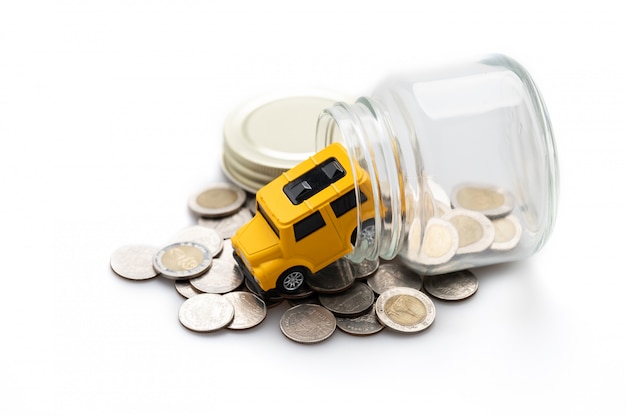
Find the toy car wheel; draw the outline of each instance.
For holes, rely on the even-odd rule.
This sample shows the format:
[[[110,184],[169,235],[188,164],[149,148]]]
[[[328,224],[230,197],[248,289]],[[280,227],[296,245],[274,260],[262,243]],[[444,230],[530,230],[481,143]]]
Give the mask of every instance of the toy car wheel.
[[[305,283],[306,277],[308,272],[305,268],[301,267],[295,267],[289,269],[281,274],[277,282],[277,287],[280,292],[287,294],[292,294],[297,292],[302,289]]]
[[[375,231],[375,223],[374,219],[369,219],[361,224],[361,229],[359,237],[359,240],[364,240],[368,242],[368,246],[372,246],[374,241],[376,232]],[[355,245],[357,241],[357,236],[358,228],[355,228],[353,232],[351,237],[351,241],[352,245]]]

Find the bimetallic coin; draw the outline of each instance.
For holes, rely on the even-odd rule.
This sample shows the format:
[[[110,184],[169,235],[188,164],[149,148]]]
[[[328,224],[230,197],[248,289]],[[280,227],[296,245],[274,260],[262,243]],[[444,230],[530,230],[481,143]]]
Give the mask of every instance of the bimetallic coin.
[[[376,313],[379,319],[383,324],[392,329],[404,333],[413,333],[421,331],[429,327],[433,322],[435,318],[435,306],[428,296],[421,292],[412,288],[400,287],[396,287],[388,290],[379,296],[376,302]]]
[[[502,251],[510,250],[516,247],[521,239],[522,233],[522,227],[518,218],[513,215],[508,215],[508,216],[491,220],[495,228],[495,238],[490,248],[493,250]]]
[[[233,320],[234,314],[234,307],[224,296],[216,294],[199,294],[184,301],[179,310],[179,320],[181,324],[190,330],[198,332],[211,332],[225,327]]]
[[[198,224],[215,230],[225,239],[230,239],[238,229],[252,219],[252,215],[248,209],[244,207],[233,214],[222,218],[198,218]]]
[[[347,290],[334,294],[319,294],[319,300],[321,305],[326,308],[338,317],[354,317],[362,314],[372,306],[375,300],[375,295],[372,289],[363,282],[357,282]]]
[[[153,266],[153,259],[159,248],[148,245],[135,244],[137,245],[126,245],[119,248],[114,251],[110,259],[110,267],[118,276],[131,280],[144,280],[156,277],[158,273]]]
[[[191,211],[196,214],[203,217],[224,217],[234,213],[242,207],[246,200],[247,196],[244,190],[237,186],[226,183],[221,183],[213,185],[190,197],[188,204]]]
[[[168,243],[187,242],[196,242],[206,247],[211,253],[214,258],[221,253],[224,244],[224,240],[220,234],[216,230],[200,225],[193,225],[185,228],[176,233]]]
[[[163,248],[156,253],[153,259],[153,263],[154,269],[166,278],[175,280],[195,277],[204,273],[211,267],[212,261],[212,255],[206,247],[200,244],[193,242],[177,242],[169,245]]]
[[[450,222],[434,217],[427,222],[420,244],[416,243],[419,239],[414,233],[419,233],[419,227],[411,227],[409,239],[410,240],[408,256],[414,262],[424,265],[439,265],[448,261],[456,254],[459,244],[459,236],[455,227]],[[416,246],[419,248],[417,253],[413,252]],[[414,224],[420,224],[415,221]]]
[[[203,292],[199,291],[192,286],[187,279],[182,280],[175,280],[175,288],[177,292],[181,295],[186,298],[190,298]]]
[[[514,206],[514,198],[511,192],[505,189],[489,185],[479,184],[461,184],[453,189],[451,200],[454,208],[462,208],[479,212],[491,218],[504,216],[510,213]]]
[[[478,212],[464,209],[454,209],[442,216],[442,220],[446,220],[453,224],[458,233],[459,241],[458,247],[456,253],[457,255],[471,253],[481,252],[489,248],[493,242],[495,237],[495,228],[491,221],[484,215]]]
[[[373,305],[367,312],[354,318],[340,317],[336,318],[337,327],[341,330],[349,334],[359,336],[365,336],[375,334],[381,331],[385,327],[378,319]]]
[[[234,291],[223,295],[234,307],[234,317],[232,321],[227,327],[230,329],[238,330],[251,328],[261,323],[266,318],[267,309],[263,300],[257,296],[247,291]]]
[[[401,287],[407,287],[419,290],[422,288],[422,279],[420,275],[401,264],[393,262],[395,263],[385,263],[380,265],[376,273],[371,276],[367,279],[367,284],[376,294],[380,295],[390,288]]]
[[[202,275],[189,280],[190,284],[197,290],[205,293],[224,294],[238,288],[243,283],[244,278],[238,266],[235,262],[220,258],[213,259],[213,261],[210,269]]]
[[[345,290],[354,284],[355,280],[354,271],[351,262],[344,258],[341,258],[314,274],[309,274],[306,283],[311,289],[321,294],[327,294],[340,292]]]
[[[478,288],[478,281],[475,275],[470,270],[463,270],[461,271],[438,275],[424,276],[424,289],[432,296],[442,300],[451,301],[455,301],[468,298],[476,292]]]
[[[293,341],[304,344],[309,344],[318,343],[327,340],[334,332],[336,328],[336,320],[334,315],[325,308],[319,305],[305,304],[300,304],[285,311],[280,320],[280,328],[283,334],[288,338]]]

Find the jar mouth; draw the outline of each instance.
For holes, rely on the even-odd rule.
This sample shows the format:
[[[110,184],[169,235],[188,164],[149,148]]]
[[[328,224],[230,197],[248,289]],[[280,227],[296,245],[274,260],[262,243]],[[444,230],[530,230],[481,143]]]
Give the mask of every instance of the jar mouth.
[[[546,172],[546,176],[545,193],[543,197],[547,207],[545,220],[545,224],[540,228],[543,232],[533,252],[539,251],[549,238],[553,230],[557,215],[560,184],[560,173],[556,145],[552,125],[548,111],[542,96],[535,82],[526,69],[519,63],[513,59],[503,54],[493,54],[484,58],[481,62],[487,65],[503,67],[513,72],[520,80],[526,91],[529,102],[528,108],[533,112],[534,119],[538,123],[537,129],[541,142]]]

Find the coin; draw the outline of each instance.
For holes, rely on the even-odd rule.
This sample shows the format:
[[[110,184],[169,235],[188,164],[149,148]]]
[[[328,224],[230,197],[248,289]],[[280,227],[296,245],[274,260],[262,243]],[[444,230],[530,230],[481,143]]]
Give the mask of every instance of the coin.
[[[378,319],[373,305],[365,313],[353,318],[343,317],[336,317],[337,328],[351,335],[363,336],[370,335],[380,332],[385,327]]]
[[[214,229],[200,225],[193,225],[185,228],[176,233],[170,240],[169,243],[186,242],[196,242],[206,247],[211,253],[214,258],[219,255],[223,249],[224,241],[221,235]]]
[[[501,251],[510,250],[516,247],[521,239],[522,233],[522,227],[517,217],[513,215],[508,215],[508,216],[491,220],[495,228],[495,235],[494,240],[490,248],[493,250]]]
[[[365,259],[360,262],[352,262],[353,272],[354,270],[354,275],[357,280],[366,278],[374,273],[378,268],[380,263],[379,258],[373,260]]]
[[[478,288],[478,281],[475,275],[470,270],[463,270],[461,271],[437,275],[424,276],[424,289],[432,296],[442,300],[455,301],[465,299],[474,294]]]
[[[391,288],[400,287],[407,287],[419,290],[422,288],[422,279],[419,274],[409,269],[403,265],[395,262],[393,263],[385,263],[380,265],[376,273],[371,276],[367,279],[367,284],[375,293],[379,295]]]
[[[433,322],[435,318],[435,307],[430,298],[420,291],[411,288],[401,287],[396,287],[388,290],[379,296],[376,302],[376,312],[377,316],[382,323],[393,330],[406,333],[413,333],[421,331],[429,327]]]
[[[110,267],[118,276],[131,280],[144,280],[156,277],[158,273],[153,266],[153,259],[159,248],[149,245],[133,244],[120,247],[114,251],[110,259]]]
[[[443,215],[442,219],[451,222],[458,232],[459,241],[456,255],[480,252],[485,250],[490,247],[494,240],[495,234],[495,228],[491,221],[484,215],[478,212],[464,209],[454,209]]]
[[[156,253],[153,259],[153,263],[154,269],[164,277],[170,279],[177,279],[192,278],[200,275],[207,271],[211,266],[212,262],[212,255],[206,247],[200,244],[193,242],[177,242],[169,245],[163,248]]]
[[[179,320],[181,324],[190,330],[200,332],[208,332],[217,330],[226,327],[233,319],[235,310],[233,306],[224,296],[216,294],[199,294],[184,301],[179,310]]]
[[[217,183],[191,196],[188,202],[189,209],[197,215],[204,217],[223,217],[235,213],[246,202],[247,196],[244,190],[237,186],[227,183]]]
[[[367,285],[361,282],[357,282],[347,290],[334,294],[319,294],[319,300],[321,305],[326,308],[338,317],[354,317],[362,314],[372,306],[375,300],[375,296],[373,290]]]
[[[459,185],[453,189],[451,198],[452,204],[455,208],[464,208],[470,210],[479,212],[491,218],[504,216],[508,214],[512,211],[514,204],[514,199],[512,194],[506,189],[490,185],[469,183]]]
[[[205,293],[224,294],[234,290],[240,286],[243,282],[244,278],[237,264],[233,261],[220,258],[213,259],[210,269],[206,272],[199,276],[189,280],[190,284],[197,290]]]
[[[234,291],[223,295],[234,307],[234,317],[232,321],[227,327],[230,329],[238,330],[251,328],[261,323],[266,318],[267,309],[264,301],[252,293],[245,291]]]
[[[215,230],[225,239],[230,239],[238,229],[252,219],[252,215],[248,209],[244,207],[233,214],[222,218],[204,218],[202,217],[198,219],[198,224]]]
[[[449,222],[439,218],[433,217],[427,222],[421,242],[418,234],[420,233],[419,221],[414,221],[409,233],[409,251],[406,255],[414,262],[424,265],[440,265],[450,260],[456,253],[459,243],[459,237],[456,228]]]
[[[337,293],[346,289],[353,285],[355,281],[354,272],[350,261],[344,258],[340,258],[340,259],[323,268],[314,274],[309,274],[307,278],[307,285],[313,290],[321,294]]]
[[[318,343],[327,340],[334,332],[336,328],[336,320],[334,315],[328,310],[320,305],[306,304],[301,304],[290,308],[284,312],[280,320],[280,328],[283,334],[288,338],[293,341],[304,344]]]
[[[175,280],[175,288],[177,292],[181,295],[186,298],[190,298],[203,292],[199,291],[192,286],[186,278],[182,280]]]

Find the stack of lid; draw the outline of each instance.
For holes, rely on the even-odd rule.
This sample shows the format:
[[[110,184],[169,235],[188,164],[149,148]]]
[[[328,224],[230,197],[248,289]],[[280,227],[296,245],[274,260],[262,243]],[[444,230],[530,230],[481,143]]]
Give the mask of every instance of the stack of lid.
[[[264,96],[244,104],[232,112],[225,121],[222,160],[222,169],[229,179],[247,191],[254,193],[285,171],[317,152],[315,135],[317,119],[322,110],[331,106],[338,101],[345,101],[345,98],[326,93],[307,92],[302,94]]]

